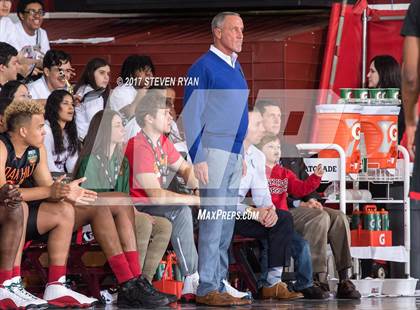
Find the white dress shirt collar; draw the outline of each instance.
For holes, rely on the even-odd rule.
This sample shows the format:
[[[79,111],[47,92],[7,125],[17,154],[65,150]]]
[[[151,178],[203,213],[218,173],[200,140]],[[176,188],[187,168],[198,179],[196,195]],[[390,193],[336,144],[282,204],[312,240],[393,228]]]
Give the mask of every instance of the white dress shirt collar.
[[[238,53],[237,55],[234,51],[232,54],[233,55],[227,55],[225,54],[213,45],[210,46],[210,51],[212,51],[214,53],[227,63],[233,68],[235,68],[235,64],[238,57]]]

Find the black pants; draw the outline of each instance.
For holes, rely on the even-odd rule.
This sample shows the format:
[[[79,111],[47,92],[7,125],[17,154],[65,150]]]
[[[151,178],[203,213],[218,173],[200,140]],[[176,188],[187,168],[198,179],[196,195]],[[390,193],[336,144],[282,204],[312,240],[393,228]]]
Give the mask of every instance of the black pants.
[[[273,227],[267,228],[265,227],[257,221],[253,220],[236,220],[234,233],[246,237],[260,239],[264,239],[268,241],[268,268],[283,266],[289,266],[291,254],[291,248],[293,233],[294,231],[292,215],[288,211],[280,210],[276,210],[278,217],[278,221]]]

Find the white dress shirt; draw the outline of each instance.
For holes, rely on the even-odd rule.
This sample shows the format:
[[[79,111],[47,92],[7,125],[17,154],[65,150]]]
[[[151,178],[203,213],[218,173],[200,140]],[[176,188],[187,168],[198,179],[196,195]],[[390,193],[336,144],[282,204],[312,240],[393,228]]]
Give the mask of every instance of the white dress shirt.
[[[247,166],[246,175],[241,178],[239,190],[239,201],[243,202],[249,190],[251,190],[252,196],[252,200],[256,207],[267,207],[273,205],[271,198],[268,181],[266,175],[266,161],[264,153],[262,152],[253,145],[251,145],[245,152],[244,158]],[[239,203],[237,210],[244,212],[248,204]]]
[[[232,67],[235,68],[235,64],[238,57],[239,56],[235,53],[231,53],[233,54],[230,56],[225,54],[213,45],[211,45],[210,48],[210,50],[222,59]]]
[[[32,99],[47,99],[51,93],[51,92],[48,87],[44,76],[41,77],[41,78],[35,81],[28,84],[28,90],[32,97]]]

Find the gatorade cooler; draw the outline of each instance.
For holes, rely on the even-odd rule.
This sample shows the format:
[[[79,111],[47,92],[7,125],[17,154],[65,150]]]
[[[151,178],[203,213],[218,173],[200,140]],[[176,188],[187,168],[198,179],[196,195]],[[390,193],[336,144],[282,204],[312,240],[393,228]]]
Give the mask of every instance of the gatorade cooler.
[[[360,140],[360,118],[361,106],[354,104],[324,104],[316,106],[318,131],[316,141],[318,143],[338,144],[343,148],[346,154],[346,173],[357,173],[360,169],[361,165],[359,144]],[[319,157],[324,158],[338,158],[339,156],[337,152],[333,150],[324,150],[319,153]]]
[[[363,152],[367,152],[361,156],[368,158],[368,168],[381,168],[385,169],[390,168],[395,168],[397,160],[398,128],[398,115],[401,107],[391,105],[387,106],[381,105],[362,105],[361,120],[361,128],[362,138],[361,140]]]

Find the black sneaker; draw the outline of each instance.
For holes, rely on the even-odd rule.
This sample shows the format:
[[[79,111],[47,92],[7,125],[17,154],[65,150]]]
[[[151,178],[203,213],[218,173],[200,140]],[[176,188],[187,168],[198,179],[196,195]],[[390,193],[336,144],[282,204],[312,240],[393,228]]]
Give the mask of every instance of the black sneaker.
[[[319,287],[314,285],[312,286],[299,291],[300,292],[302,293],[305,299],[328,299],[329,297],[329,293],[324,291]]]
[[[159,294],[167,298],[170,304],[171,303],[177,302],[177,296],[172,294],[168,294],[163,292],[158,291],[149,281],[141,276],[138,279],[137,277],[137,281],[141,283],[139,284],[142,285],[141,282],[144,281],[144,285],[147,287],[150,292],[154,292],[157,294]]]
[[[151,290],[145,285],[142,285],[141,280],[137,279],[132,279],[120,285],[118,294],[117,303],[118,307],[125,308],[154,308],[164,306],[169,304],[169,300],[164,296],[157,294]],[[142,280],[147,282],[145,279]]]
[[[345,280],[341,282],[339,282],[337,290],[336,298],[343,299],[360,299],[361,295],[357,290],[354,284],[349,280]]]

